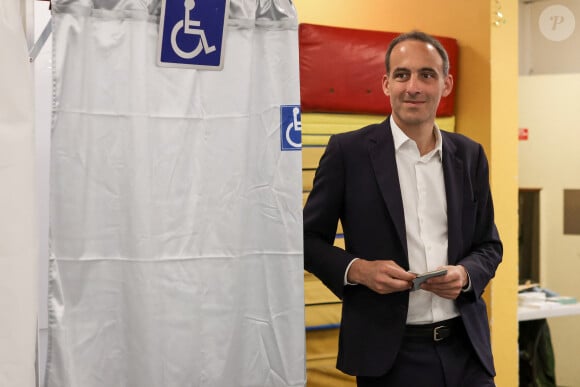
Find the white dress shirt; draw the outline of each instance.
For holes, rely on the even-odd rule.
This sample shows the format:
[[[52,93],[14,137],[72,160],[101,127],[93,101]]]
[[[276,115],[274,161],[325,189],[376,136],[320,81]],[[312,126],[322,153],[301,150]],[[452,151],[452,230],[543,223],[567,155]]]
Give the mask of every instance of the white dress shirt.
[[[448,264],[448,242],[447,205],[442,164],[442,140],[440,130],[435,125],[434,130],[436,138],[436,144],[434,149],[421,157],[415,141],[411,139],[399,128],[391,116],[390,121],[395,148],[396,160],[404,211],[410,272],[421,273],[433,270]],[[453,300],[445,299],[425,290],[417,290],[410,293],[407,324],[425,324],[453,318],[460,314]]]

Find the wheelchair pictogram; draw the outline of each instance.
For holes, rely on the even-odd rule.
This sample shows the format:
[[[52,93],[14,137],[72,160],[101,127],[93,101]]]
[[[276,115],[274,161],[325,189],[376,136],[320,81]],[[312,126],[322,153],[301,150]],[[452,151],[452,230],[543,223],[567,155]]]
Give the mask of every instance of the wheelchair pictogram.
[[[302,127],[300,115],[300,107],[296,105],[281,105],[281,145],[282,150],[300,150],[302,146],[301,141],[301,135]]]
[[[293,122],[290,123],[287,127],[285,133],[286,139],[288,143],[292,146],[296,148],[298,148],[302,145],[293,141],[290,135],[292,130],[297,131],[301,131],[301,121],[298,120],[298,115],[300,111],[299,107],[294,107],[292,111],[293,115]]]
[[[195,7],[195,0],[184,0],[184,19],[178,21],[174,26],[171,32],[171,46],[175,53],[182,58],[187,59],[194,58],[201,53],[202,49],[207,55],[217,49],[214,45],[210,46],[207,40],[205,32],[201,27],[201,22],[197,20],[190,20],[190,13]],[[183,34],[200,37],[198,43],[192,51],[185,51],[180,48],[177,40],[177,36],[180,30],[183,30]]]

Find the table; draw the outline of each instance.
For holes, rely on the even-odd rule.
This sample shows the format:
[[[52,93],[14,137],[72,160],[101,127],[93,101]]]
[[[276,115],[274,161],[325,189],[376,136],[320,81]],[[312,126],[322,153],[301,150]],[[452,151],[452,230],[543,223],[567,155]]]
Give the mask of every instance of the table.
[[[571,315],[580,315],[580,303],[570,304],[560,304],[556,302],[546,301],[547,302],[535,304],[532,306],[518,306],[517,317],[518,315],[518,321],[524,321]]]

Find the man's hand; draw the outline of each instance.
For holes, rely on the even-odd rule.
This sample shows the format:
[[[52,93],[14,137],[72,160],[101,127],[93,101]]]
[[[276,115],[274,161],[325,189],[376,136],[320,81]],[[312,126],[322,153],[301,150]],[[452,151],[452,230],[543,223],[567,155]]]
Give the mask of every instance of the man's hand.
[[[385,260],[369,261],[360,258],[353,262],[348,271],[347,277],[348,283],[354,283],[363,285],[380,294],[386,294],[400,291],[409,290],[412,286],[412,281],[417,275],[407,272],[392,260]]]
[[[432,292],[443,298],[454,300],[458,297],[462,290],[462,288],[468,284],[468,277],[466,269],[460,265],[453,266],[452,265],[440,267],[447,269],[447,274],[443,276],[430,278],[421,285],[421,289]]]

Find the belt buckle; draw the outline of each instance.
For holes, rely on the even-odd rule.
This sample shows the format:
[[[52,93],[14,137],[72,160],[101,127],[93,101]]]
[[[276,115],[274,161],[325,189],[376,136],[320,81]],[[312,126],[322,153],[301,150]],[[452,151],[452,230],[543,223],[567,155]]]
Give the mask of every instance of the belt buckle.
[[[440,326],[436,327],[433,329],[433,340],[436,342],[441,341],[445,339],[445,337],[442,337],[439,331],[442,329],[446,328],[445,324]]]

